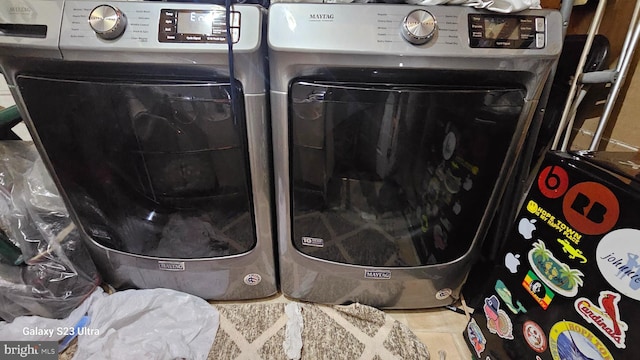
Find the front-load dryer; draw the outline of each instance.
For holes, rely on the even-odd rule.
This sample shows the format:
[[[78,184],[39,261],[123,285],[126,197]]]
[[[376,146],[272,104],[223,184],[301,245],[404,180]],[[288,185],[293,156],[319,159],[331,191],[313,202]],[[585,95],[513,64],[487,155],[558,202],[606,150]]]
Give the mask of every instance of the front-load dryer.
[[[0,3],[0,19],[3,31],[0,41],[0,65],[33,138],[84,237],[105,280],[117,288],[171,288],[210,299],[233,300],[267,297],[277,291],[272,226],[272,208],[266,80],[265,11],[261,6],[234,4],[228,12],[225,6],[201,3],[133,1],[45,0],[15,1]]]
[[[515,14],[499,14],[458,6],[416,6],[412,5],[279,3],[271,5],[268,33],[278,239],[282,293],[290,297],[308,301],[337,304],[358,302],[384,308],[418,308],[442,306],[456,301],[481,244],[531,122],[544,86],[562,47],[562,19],[557,10],[526,11]]]

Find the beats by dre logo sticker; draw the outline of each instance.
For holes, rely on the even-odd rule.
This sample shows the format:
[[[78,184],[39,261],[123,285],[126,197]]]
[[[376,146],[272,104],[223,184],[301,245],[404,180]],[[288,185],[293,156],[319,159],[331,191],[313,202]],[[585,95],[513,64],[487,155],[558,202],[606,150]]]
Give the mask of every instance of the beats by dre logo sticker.
[[[562,209],[564,216],[569,224],[578,232],[589,235],[597,235],[606,233],[614,227],[618,220],[620,211],[618,200],[611,190],[599,183],[593,182],[582,182],[570,187],[569,176],[565,170],[558,166],[548,166],[540,172],[537,183],[539,189],[544,196],[551,199],[557,199],[563,196]]]
[[[548,166],[540,172],[538,180],[538,186],[543,195],[549,198],[553,199],[561,197],[567,190],[569,185],[569,178],[567,172],[562,168],[558,166]]]

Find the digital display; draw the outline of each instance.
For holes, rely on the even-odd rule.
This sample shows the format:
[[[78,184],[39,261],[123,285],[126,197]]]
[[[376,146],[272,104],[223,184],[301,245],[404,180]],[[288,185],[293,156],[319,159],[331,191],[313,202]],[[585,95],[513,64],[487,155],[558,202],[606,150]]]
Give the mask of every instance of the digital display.
[[[231,41],[236,44],[240,38],[241,23],[240,18],[240,12],[236,11],[229,12],[230,24],[227,30],[226,10],[188,10],[162,9],[160,13],[158,33],[158,41],[162,43],[166,42],[181,43],[214,43],[219,44],[226,43],[228,32],[230,33]]]
[[[212,33],[214,21],[219,18],[215,12],[209,11],[181,11],[177,13],[177,32],[185,34],[196,34],[211,35]],[[224,12],[221,21],[224,23]]]
[[[519,22],[517,18],[505,17],[484,17],[484,38],[489,39],[519,40],[520,36]]]

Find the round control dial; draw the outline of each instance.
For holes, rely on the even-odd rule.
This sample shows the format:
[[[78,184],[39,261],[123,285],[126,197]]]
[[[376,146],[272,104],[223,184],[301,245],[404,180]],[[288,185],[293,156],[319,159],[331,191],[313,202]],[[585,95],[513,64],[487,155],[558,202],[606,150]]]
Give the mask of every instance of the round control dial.
[[[124,32],[127,23],[126,16],[118,9],[109,5],[100,5],[92,10],[89,16],[89,24],[99,38],[110,40],[118,38]]]
[[[434,16],[428,11],[422,9],[418,9],[409,13],[403,20],[401,28],[401,33],[405,40],[415,45],[421,45],[430,41],[437,31],[437,22]]]

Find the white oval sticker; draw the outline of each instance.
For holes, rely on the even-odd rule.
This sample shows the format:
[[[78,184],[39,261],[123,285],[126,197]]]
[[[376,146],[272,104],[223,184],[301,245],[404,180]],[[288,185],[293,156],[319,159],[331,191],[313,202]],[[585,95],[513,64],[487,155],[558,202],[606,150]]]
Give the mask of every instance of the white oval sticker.
[[[436,292],[435,296],[437,300],[443,300],[447,298],[452,295],[452,290],[449,288],[443,288]]]
[[[640,230],[627,228],[615,230],[605,235],[599,243],[596,250],[596,259],[599,270],[608,283],[621,293],[636,300],[640,300]]]
[[[258,285],[261,281],[261,275],[256,273],[249,273],[251,274],[247,274],[244,278],[244,283],[248,285],[253,286]]]

